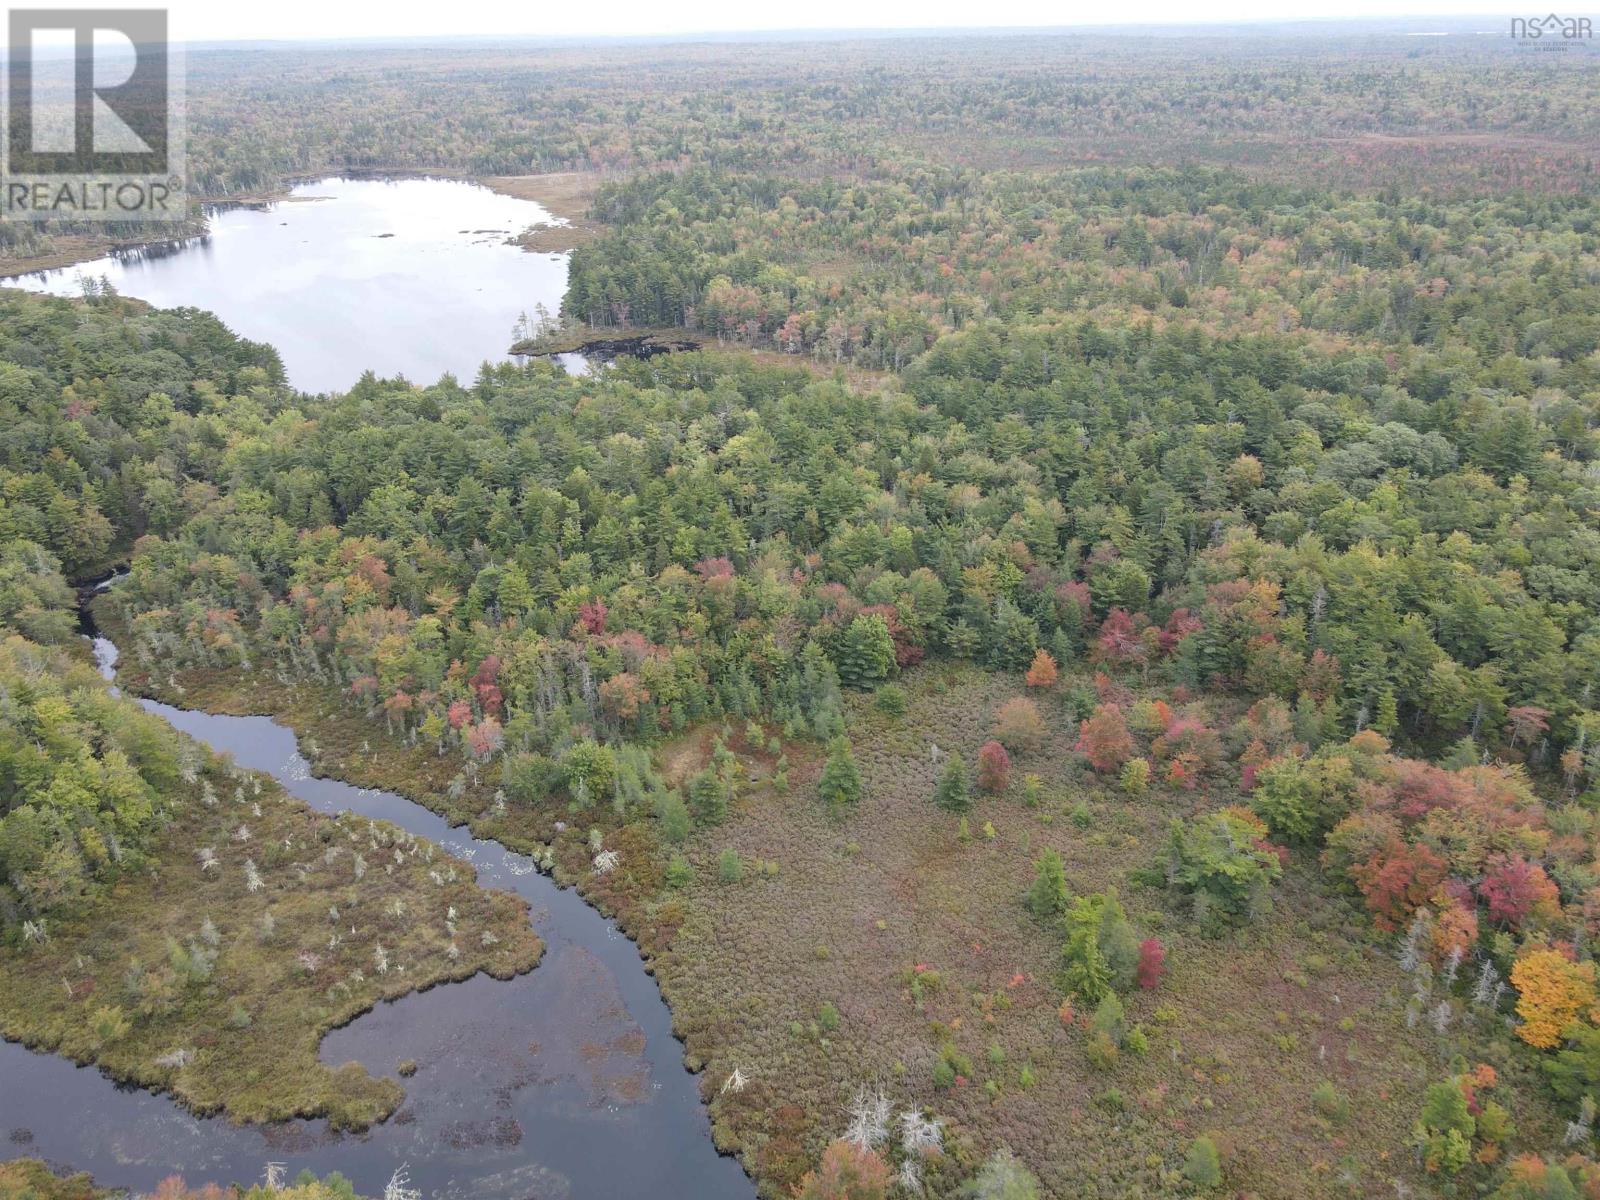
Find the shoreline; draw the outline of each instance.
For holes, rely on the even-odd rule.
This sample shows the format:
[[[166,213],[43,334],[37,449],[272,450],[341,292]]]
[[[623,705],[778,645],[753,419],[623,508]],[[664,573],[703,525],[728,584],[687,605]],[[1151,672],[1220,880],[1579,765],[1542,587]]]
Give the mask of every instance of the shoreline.
[[[596,336],[597,331],[588,329],[574,329],[543,338],[516,342],[507,350],[507,354],[537,358],[552,358],[559,355],[573,353],[605,362],[621,357],[649,358],[663,354],[704,349],[706,344],[703,338],[686,330],[642,330],[627,335],[618,330],[616,336]]]
[[[162,245],[177,245],[206,235],[204,217],[212,211],[239,209],[265,210],[279,203],[311,202],[316,198],[292,196],[293,188],[331,178],[366,180],[446,179],[477,185],[506,197],[537,202],[561,223],[535,224],[508,238],[508,242],[532,253],[566,253],[596,237],[600,226],[587,217],[589,202],[602,177],[596,172],[563,172],[510,176],[491,176],[444,168],[412,168],[393,170],[379,168],[331,169],[287,177],[279,186],[226,196],[199,195],[194,199],[202,218],[195,231],[176,235],[122,238],[96,233],[52,234],[50,250],[16,258],[0,257],[0,286],[12,279],[41,272],[63,270],[92,261]]]

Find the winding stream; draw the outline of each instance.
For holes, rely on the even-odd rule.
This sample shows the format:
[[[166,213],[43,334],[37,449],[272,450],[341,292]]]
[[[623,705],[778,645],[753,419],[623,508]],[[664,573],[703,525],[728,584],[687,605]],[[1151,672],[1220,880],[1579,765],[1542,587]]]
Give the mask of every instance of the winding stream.
[[[288,1173],[341,1171],[366,1195],[377,1196],[402,1164],[424,1196],[626,1200],[632,1198],[749,1199],[755,1191],[735,1160],[716,1153],[695,1077],[685,1069],[666,1006],[631,941],[574,892],[556,887],[528,858],[450,827],[440,816],[399,795],[311,777],[291,731],[268,718],[212,715],[141,699],[142,706],[242,765],[269,774],[295,796],[324,813],[346,810],[392,822],[475,863],[480,883],[526,896],[547,953],[533,973],[503,983],[481,976],[386,1003],[325,1038],[320,1052],[325,1062],[360,1061],[372,1074],[396,1076],[400,1059],[419,1063],[402,1107],[391,1120],[360,1135],[332,1134],[321,1120],[239,1128],[220,1118],[196,1118],[164,1096],[117,1085],[97,1070],[0,1042],[0,1157],[33,1156],[94,1174],[102,1185],[148,1189],[170,1173],[182,1173],[191,1181],[259,1181],[267,1161],[284,1163]],[[106,678],[113,678],[118,648],[91,630],[97,662]]]

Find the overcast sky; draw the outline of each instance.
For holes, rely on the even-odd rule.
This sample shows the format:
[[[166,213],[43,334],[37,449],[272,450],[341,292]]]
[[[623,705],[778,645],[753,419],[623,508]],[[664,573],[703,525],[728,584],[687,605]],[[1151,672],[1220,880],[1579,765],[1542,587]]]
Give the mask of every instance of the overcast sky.
[[[1039,0],[819,0],[793,5],[732,0],[607,0],[601,3],[551,4],[481,0],[418,3],[413,0],[178,0],[170,5],[174,37],[185,41],[506,35],[548,36],[681,34],[714,31],[1067,26],[1078,25],[1454,15],[1507,13],[1507,0],[1410,0],[1386,7],[1378,0],[1306,0],[1303,5],[1287,6],[1280,0],[1115,0],[1050,2]],[[94,7],[155,7],[151,0],[98,0]],[[27,7],[60,7],[49,0],[27,0]]]

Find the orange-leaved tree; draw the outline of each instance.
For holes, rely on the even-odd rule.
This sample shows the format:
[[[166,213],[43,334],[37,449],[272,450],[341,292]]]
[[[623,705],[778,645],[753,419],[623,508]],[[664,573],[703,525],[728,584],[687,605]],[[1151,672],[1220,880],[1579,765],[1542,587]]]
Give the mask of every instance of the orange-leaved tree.
[[[1058,669],[1056,661],[1046,650],[1038,649],[1035,654],[1031,664],[1025,676],[1025,682],[1029,688],[1047,689],[1054,685],[1058,678]]]

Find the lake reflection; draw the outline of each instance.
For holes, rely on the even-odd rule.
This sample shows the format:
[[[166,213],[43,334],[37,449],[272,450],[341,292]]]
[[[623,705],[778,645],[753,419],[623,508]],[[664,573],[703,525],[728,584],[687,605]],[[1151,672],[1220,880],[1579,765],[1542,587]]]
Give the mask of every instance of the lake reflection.
[[[448,371],[469,384],[483,361],[504,361],[518,316],[541,303],[555,313],[566,287],[567,255],[526,252],[506,241],[531,225],[552,220],[540,204],[498,195],[478,185],[448,180],[367,181],[328,179],[294,188],[292,199],[262,210],[232,209],[213,215],[209,237],[167,254],[103,259],[0,282],[65,296],[81,293],[81,278],[108,278],[119,291],[161,307],[192,306],[212,311],[242,336],[276,346],[293,385],[310,393],[348,389],[366,369],[429,384]]]

